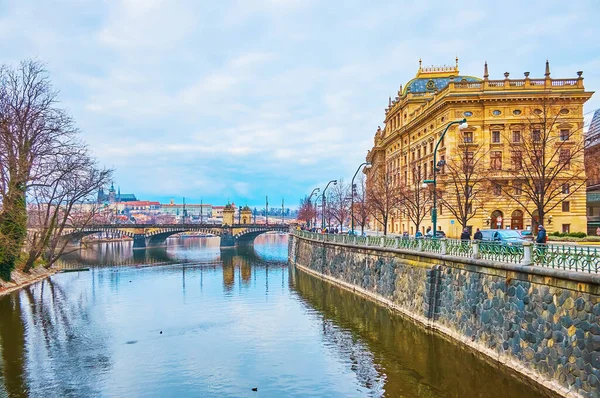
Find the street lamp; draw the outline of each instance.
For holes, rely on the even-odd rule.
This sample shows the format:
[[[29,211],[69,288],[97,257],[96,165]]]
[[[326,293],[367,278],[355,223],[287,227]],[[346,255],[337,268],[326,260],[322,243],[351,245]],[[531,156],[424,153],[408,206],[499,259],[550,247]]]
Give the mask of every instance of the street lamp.
[[[313,189],[313,190],[309,196],[308,199],[308,204],[311,205],[312,205],[311,199],[313,195],[314,195],[320,191],[320,188],[316,187],[318,188]],[[315,213],[316,211],[316,200],[315,202]],[[310,221],[312,220],[309,220],[309,229],[310,227]],[[315,216],[316,218],[316,215]]]
[[[355,173],[352,179],[351,184],[351,225],[352,235],[354,235],[354,182],[355,178],[359,171],[364,165],[367,169],[372,167],[372,164],[369,162],[362,162],[364,163],[360,164]]]
[[[437,163],[437,151],[439,146],[450,126],[455,124],[459,124],[459,129],[462,130],[468,127],[466,117],[461,120],[453,121],[448,124],[442,133],[435,147],[433,155],[433,162],[434,166],[433,171],[433,180],[424,180],[423,183],[424,188],[428,184],[433,184],[433,204],[431,217],[432,219],[433,228],[432,237],[436,239],[437,227],[437,173],[440,169],[437,167],[441,167],[445,164],[444,160]]]
[[[337,184],[337,180],[330,180],[322,192],[322,229],[325,229],[325,205],[326,201],[325,194],[328,187],[332,182],[335,186]]]
[[[314,204],[315,211],[313,227],[317,228],[316,227],[317,219],[317,210],[318,206],[317,204],[318,200],[322,197],[320,195],[316,195],[316,196]]]

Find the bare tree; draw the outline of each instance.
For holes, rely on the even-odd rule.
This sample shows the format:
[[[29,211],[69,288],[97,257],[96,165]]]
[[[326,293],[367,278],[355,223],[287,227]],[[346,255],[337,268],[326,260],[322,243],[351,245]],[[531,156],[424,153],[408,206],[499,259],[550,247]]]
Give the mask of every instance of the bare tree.
[[[36,260],[42,258],[46,267],[51,267],[64,252],[69,240],[64,238],[64,234],[81,238],[81,230],[93,222],[94,218],[98,213],[98,207],[93,201],[93,195],[103,186],[108,183],[111,174],[110,170],[98,168],[93,159],[89,156],[85,147],[82,145],[77,148],[73,147],[71,154],[61,154],[55,158],[55,166],[51,174],[31,186],[28,193],[32,198],[32,202],[29,206],[30,216],[29,224],[32,232],[28,235],[27,256],[24,268],[26,272],[32,268]]]
[[[559,104],[553,104],[551,99],[546,99],[526,109],[527,122],[522,131],[512,130],[504,135],[504,139],[515,145],[510,154],[511,164],[509,168],[503,167],[512,177],[512,185],[498,184],[493,186],[520,205],[531,217],[534,223],[533,227],[536,231],[540,221],[545,219],[547,214],[580,189],[584,188],[586,183],[584,168],[584,141],[582,137],[583,122],[570,120]]]
[[[27,232],[27,219],[26,194],[29,188],[51,176],[56,170],[56,160],[71,153],[81,146],[72,120],[65,111],[57,107],[58,97],[42,64],[37,61],[24,61],[16,69],[0,65],[0,197],[2,201],[2,207],[0,211],[0,277],[6,280],[10,279],[10,273],[21,255]]]
[[[384,174],[376,172],[372,174],[372,180],[368,182],[367,193],[367,200],[369,211],[373,218],[383,226],[383,231],[384,235],[387,235],[387,228],[388,220],[393,211],[398,208],[401,198],[401,191],[393,185],[391,179]]]
[[[348,184],[344,183],[343,179],[339,179],[337,184],[332,188],[329,205],[329,211],[331,215],[340,225],[340,232],[342,232],[344,223],[348,220],[350,214],[351,194],[351,190]]]
[[[473,143],[471,139],[466,138],[459,144],[459,148],[440,170],[439,179],[441,183],[438,193],[438,198],[440,205],[445,207],[459,222],[462,228],[466,228],[468,223],[484,205],[486,199],[489,195],[489,186],[487,182],[490,169],[486,163],[488,152],[482,143]]]
[[[363,173],[358,178],[355,189],[353,187],[354,203],[354,212],[353,210],[354,218],[354,222],[361,226],[361,235],[364,234],[364,228],[367,222],[369,214],[367,199],[366,179]]]
[[[420,225],[431,209],[433,204],[432,193],[428,188],[423,186],[424,176],[420,168],[413,166],[412,171],[413,174],[412,185],[402,187],[401,192],[401,202],[403,210],[406,212],[406,216],[411,220],[415,227],[415,232],[419,230]]]
[[[297,218],[304,221],[309,226],[311,225],[312,221],[316,216],[316,210],[312,202],[307,195],[304,198],[300,200],[300,206],[298,212]]]

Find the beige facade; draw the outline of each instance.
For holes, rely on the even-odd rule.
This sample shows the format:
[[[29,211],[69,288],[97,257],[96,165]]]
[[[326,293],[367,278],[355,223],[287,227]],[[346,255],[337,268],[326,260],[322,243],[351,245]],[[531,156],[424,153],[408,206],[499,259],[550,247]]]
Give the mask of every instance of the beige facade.
[[[420,66],[416,77],[399,90],[395,100],[390,99],[387,109],[383,128],[378,128],[374,138],[374,146],[366,158],[374,165],[367,173],[368,181],[383,174],[394,187],[411,187],[423,180],[433,178],[434,149],[439,140],[437,160],[453,161],[459,157],[480,156],[480,162],[475,162],[482,172],[478,174],[485,181],[487,192],[479,196],[480,203],[473,204],[472,218],[468,222],[469,228],[489,228],[536,229],[542,222],[548,231],[586,232],[585,170],[583,162],[583,114],[583,106],[593,93],[585,91],[581,71],[576,78],[551,79],[548,62],[544,78],[532,79],[527,71],[522,79],[509,79],[509,73],[505,73],[503,80],[490,80],[486,63],[483,78],[459,75],[458,59],[455,66],[424,68]],[[564,194],[555,195],[548,207],[556,206],[542,220],[527,213],[536,207],[524,196],[512,196],[508,192],[519,192],[525,182],[532,179],[531,172],[521,171],[531,161],[526,149],[533,137],[538,137],[540,128],[551,137],[544,152],[548,154],[560,146],[560,156],[571,154],[569,165],[556,179],[556,183],[565,183]],[[416,232],[414,224],[406,215],[406,209],[399,206],[388,219],[388,233]],[[459,237],[461,230],[460,221],[444,206],[438,203],[438,226],[451,237]],[[440,167],[437,177],[439,196],[449,190],[450,180],[446,167]],[[462,131],[457,125],[451,126],[442,140],[441,135],[449,122],[467,118],[468,128]],[[424,232],[433,223],[428,213],[419,229]],[[373,223],[372,228],[381,230],[383,226]]]
[[[223,212],[223,220],[222,224],[224,225],[233,226],[234,224],[234,219],[235,211],[234,207],[230,204],[228,204],[224,207]]]

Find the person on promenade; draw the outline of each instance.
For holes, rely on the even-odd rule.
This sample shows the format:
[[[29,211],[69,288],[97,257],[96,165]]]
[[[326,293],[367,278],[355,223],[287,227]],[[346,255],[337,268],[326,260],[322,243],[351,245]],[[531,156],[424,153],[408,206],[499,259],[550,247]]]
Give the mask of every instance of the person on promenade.
[[[474,240],[478,240],[478,241],[482,240],[483,236],[479,228],[477,228],[476,233],[474,235]]]
[[[469,228],[464,228],[463,232],[461,234],[460,239],[464,241],[470,241],[471,239],[470,233],[468,229]]]
[[[536,243],[539,244],[545,244],[547,240],[547,236],[545,228],[541,225],[539,225],[538,229],[538,233],[536,239]]]
[[[415,235],[415,238],[422,238],[423,236],[422,232],[418,230]]]
[[[433,235],[431,227],[428,227],[426,231],[426,237],[432,237]]]

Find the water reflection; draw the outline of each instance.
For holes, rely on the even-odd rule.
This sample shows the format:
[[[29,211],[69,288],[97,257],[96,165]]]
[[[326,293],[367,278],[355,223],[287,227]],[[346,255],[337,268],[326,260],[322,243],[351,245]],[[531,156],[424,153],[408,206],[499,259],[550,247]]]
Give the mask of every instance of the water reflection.
[[[501,370],[473,356],[474,355],[436,335],[425,333],[423,329],[382,307],[357,295],[334,286],[298,270],[291,269],[290,283],[307,305],[323,314],[323,338],[325,342],[334,345],[338,355],[345,355],[352,364],[352,368],[361,384],[372,391],[377,391],[384,383],[385,397],[479,397],[483,398],[528,397],[541,397],[546,396]]]
[[[436,338],[378,306],[307,275],[286,269],[287,241],[285,236],[265,235],[258,238],[254,247],[220,251],[217,242],[190,238],[170,241],[166,247],[137,252],[129,251],[127,245],[108,244],[71,254],[67,261],[75,266],[90,265],[90,272],[65,273],[0,298],[0,396],[141,396],[296,397],[319,396],[461,397],[538,396],[528,388],[443,340]]]
[[[166,240],[168,245],[143,249],[133,249],[133,243],[129,241],[121,242],[114,242],[84,246],[67,254],[62,258],[61,265],[65,268],[71,268],[85,266],[149,265],[154,264],[167,264],[197,262],[218,262],[222,261],[230,263],[233,255],[248,257],[252,261],[258,261],[263,263],[283,261],[287,260],[287,235],[271,234],[265,234],[256,238],[254,246],[244,246],[233,249],[220,250],[220,238],[179,237]]]

